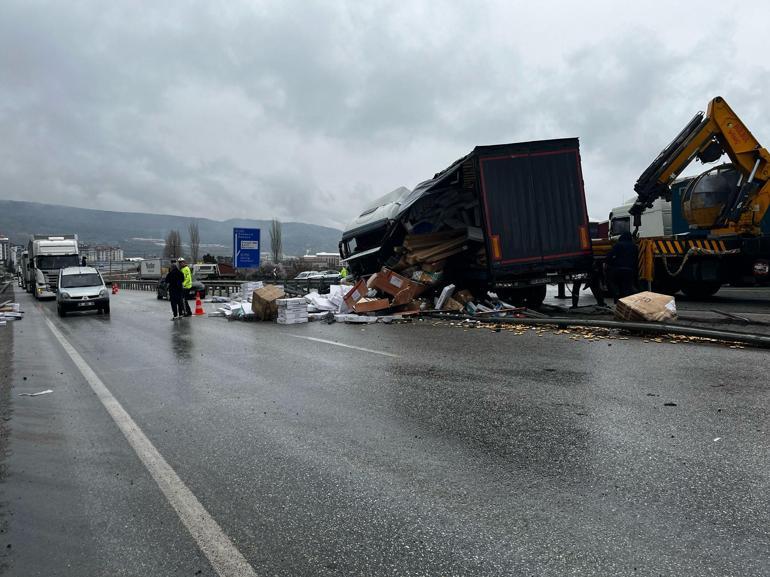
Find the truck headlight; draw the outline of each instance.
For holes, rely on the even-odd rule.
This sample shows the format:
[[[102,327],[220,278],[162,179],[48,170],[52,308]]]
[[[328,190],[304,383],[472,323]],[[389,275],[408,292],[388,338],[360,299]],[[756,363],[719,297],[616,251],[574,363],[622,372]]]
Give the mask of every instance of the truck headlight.
[[[70,299],[70,295],[69,294],[65,292],[61,292],[60,294],[61,298],[66,300]]]
[[[99,295],[102,297],[108,297],[109,293],[108,292],[106,289],[101,289]]]

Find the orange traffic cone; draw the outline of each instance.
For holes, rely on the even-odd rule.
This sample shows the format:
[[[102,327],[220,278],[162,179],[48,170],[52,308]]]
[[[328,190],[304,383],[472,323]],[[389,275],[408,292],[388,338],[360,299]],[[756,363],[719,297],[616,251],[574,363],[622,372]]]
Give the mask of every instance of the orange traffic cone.
[[[206,314],[205,313],[203,309],[199,291],[197,292],[196,293],[196,306],[194,314],[197,316],[202,315]]]
[[[117,283],[112,283],[112,294],[117,294],[119,289]]]

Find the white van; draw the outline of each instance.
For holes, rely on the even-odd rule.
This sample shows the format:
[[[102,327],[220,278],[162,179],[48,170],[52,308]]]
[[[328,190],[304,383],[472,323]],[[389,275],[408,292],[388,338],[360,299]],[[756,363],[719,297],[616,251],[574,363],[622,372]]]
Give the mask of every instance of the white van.
[[[58,291],[56,297],[58,314],[62,317],[66,316],[67,312],[96,309],[97,313],[110,314],[109,292],[100,273],[94,267],[67,267],[59,270]]]

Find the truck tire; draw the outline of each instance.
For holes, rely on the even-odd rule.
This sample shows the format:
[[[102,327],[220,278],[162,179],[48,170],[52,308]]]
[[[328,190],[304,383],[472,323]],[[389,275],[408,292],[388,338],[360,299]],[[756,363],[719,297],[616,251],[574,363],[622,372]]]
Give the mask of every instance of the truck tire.
[[[67,316],[66,315],[66,312],[64,308],[60,305],[57,307],[58,316],[63,317]]]
[[[702,299],[710,297],[717,293],[720,289],[722,285],[720,281],[698,281],[692,282],[683,283],[682,290],[689,297],[697,299]]]
[[[110,307],[109,303],[103,307],[102,310],[103,314],[108,315],[110,315]]]

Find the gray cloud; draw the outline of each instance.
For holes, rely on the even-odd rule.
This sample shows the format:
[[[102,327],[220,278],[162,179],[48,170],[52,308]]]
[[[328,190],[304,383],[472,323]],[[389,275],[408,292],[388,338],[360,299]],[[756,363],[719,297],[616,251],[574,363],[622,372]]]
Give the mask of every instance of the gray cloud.
[[[764,15],[736,22],[736,2],[721,2],[699,12],[662,2],[622,8],[606,0],[581,7],[568,1],[531,6],[507,2],[413,2],[398,6],[387,3],[263,2],[16,2],[9,0],[0,5],[0,197],[100,208],[214,217],[272,217],[341,226],[374,197],[402,185],[413,186],[479,144],[569,136],[580,136],[590,213],[599,218],[630,195],[636,177],[687,120],[716,94],[724,95],[762,141],[770,139],[770,125],[763,104],[770,77],[760,58]],[[768,16],[770,9],[758,4],[753,10]]]

